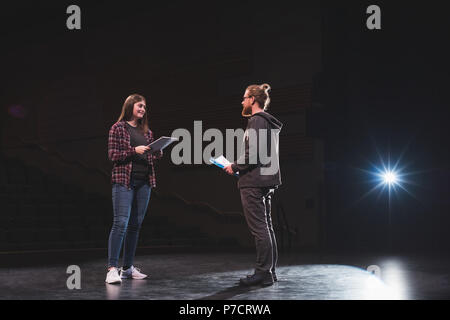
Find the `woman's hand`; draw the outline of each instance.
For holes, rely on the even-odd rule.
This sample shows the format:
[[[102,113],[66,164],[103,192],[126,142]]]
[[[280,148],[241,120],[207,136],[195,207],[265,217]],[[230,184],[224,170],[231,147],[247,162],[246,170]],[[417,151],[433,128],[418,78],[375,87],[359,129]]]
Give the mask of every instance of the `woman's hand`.
[[[136,152],[137,154],[141,154],[141,155],[150,150],[150,147],[143,145],[135,147]]]

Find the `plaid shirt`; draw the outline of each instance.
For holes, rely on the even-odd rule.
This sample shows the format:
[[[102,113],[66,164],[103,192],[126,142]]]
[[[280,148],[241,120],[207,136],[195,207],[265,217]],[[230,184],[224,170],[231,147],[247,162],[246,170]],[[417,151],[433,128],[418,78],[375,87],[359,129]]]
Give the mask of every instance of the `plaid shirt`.
[[[108,148],[108,159],[113,162],[111,181],[112,184],[115,183],[123,185],[130,189],[130,183],[132,168],[132,161],[131,157],[136,154],[135,148],[130,145],[130,135],[127,131],[125,121],[121,121],[114,124],[109,131]],[[162,153],[161,151],[155,155],[151,155],[148,151],[147,157],[149,168],[149,183],[151,187],[156,187],[156,178],[154,169],[153,160],[162,158]],[[152,130],[149,130],[144,136],[147,140],[147,144],[148,144],[154,141]]]

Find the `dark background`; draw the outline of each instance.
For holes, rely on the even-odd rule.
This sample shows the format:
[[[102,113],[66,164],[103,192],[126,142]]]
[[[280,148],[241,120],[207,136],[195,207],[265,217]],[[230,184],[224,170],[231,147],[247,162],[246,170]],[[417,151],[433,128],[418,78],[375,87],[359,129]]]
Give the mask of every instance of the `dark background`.
[[[240,119],[240,98],[247,84],[268,82],[272,85],[273,104],[270,112],[284,121],[285,129],[281,141],[281,157],[283,177],[288,182],[279,192],[280,205],[276,209],[277,233],[291,242],[290,234],[311,234],[291,247],[336,250],[447,250],[450,245],[448,127],[448,82],[449,72],[447,34],[450,25],[441,3],[412,4],[408,1],[318,1],[300,5],[291,3],[175,1],[157,3],[128,1],[122,4],[100,1],[46,2],[16,2],[3,6],[1,20],[2,52],[2,139],[4,179],[3,202],[16,208],[21,203],[9,201],[30,189],[14,189],[9,185],[17,185],[9,161],[38,166],[46,178],[51,171],[33,150],[39,145],[49,152],[49,157],[58,157],[75,168],[54,174],[60,180],[84,163],[84,170],[109,170],[105,157],[107,132],[118,117],[123,100],[133,92],[140,92],[149,99],[151,110],[150,125],[158,135],[167,135],[176,127],[191,127],[193,120],[204,120],[206,126],[222,129],[244,127],[245,120]],[[397,163],[408,182],[388,193],[379,189],[365,196],[377,183],[366,171],[381,166],[380,157],[387,164],[389,156],[391,165]],[[159,180],[166,191],[190,180],[205,169],[201,166],[175,168],[166,158],[161,167]],[[216,201],[223,211],[241,211],[238,195],[234,188],[223,188],[217,197],[232,200],[221,202],[199,192],[183,196],[207,204]],[[5,250],[28,248],[14,237],[17,228],[25,232],[19,220],[3,223]],[[80,5],[82,13],[82,30],[67,31],[65,10],[70,3]],[[366,8],[372,4],[380,5],[382,14],[382,30],[366,29]],[[303,193],[313,185],[317,189],[311,197],[295,203],[295,178]],[[81,183],[71,183],[81,195],[97,173],[93,173]],[[75,238],[62,238],[60,247],[77,246]],[[303,171],[310,163],[317,171],[306,170],[312,178],[302,179]],[[181,181],[163,178],[166,172],[176,172]],[[100,196],[82,195],[88,205]],[[228,180],[219,174],[217,179],[234,187],[235,181]],[[51,238],[32,248],[43,248],[57,238]],[[30,175],[25,174],[23,186],[32,185]],[[192,232],[216,228],[216,224],[212,223]],[[161,210],[175,210],[164,207],[164,195],[160,192]],[[106,199],[109,191],[107,185],[99,191]],[[290,227],[287,221],[296,221],[300,227]],[[28,242],[39,243],[39,233]],[[318,149],[323,150],[320,157],[313,156]],[[224,242],[233,244],[233,234]],[[170,221],[162,229],[173,229]],[[36,205],[41,209],[43,200],[37,200]],[[93,141],[100,141],[100,150]]]

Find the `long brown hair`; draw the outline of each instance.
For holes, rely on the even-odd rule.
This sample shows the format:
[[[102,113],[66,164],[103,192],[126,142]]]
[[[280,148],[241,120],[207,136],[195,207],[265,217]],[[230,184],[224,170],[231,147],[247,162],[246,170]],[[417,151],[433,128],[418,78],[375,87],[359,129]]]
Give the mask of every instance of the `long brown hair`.
[[[257,85],[251,85],[247,87],[250,96],[253,96],[263,110],[266,111],[269,106],[270,102],[269,92],[271,88],[269,84],[263,83],[265,84]]]
[[[125,101],[122,108],[121,114],[117,122],[119,122],[123,120],[126,121],[131,121],[133,115],[133,111],[134,105],[135,103],[143,101],[146,102],[146,99],[141,95],[137,94],[133,94],[129,96],[128,96]],[[148,107],[146,107],[146,111],[142,119],[138,119],[138,128],[143,134],[147,133],[149,129],[148,124],[148,120],[147,115],[148,111]]]

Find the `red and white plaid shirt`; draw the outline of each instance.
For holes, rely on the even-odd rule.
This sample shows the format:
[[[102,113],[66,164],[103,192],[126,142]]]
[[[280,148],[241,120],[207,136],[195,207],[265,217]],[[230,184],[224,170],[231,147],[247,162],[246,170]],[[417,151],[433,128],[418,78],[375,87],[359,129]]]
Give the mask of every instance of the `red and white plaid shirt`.
[[[127,131],[125,121],[121,121],[114,124],[109,131],[108,148],[108,159],[113,162],[111,181],[112,184],[115,183],[123,185],[130,189],[130,183],[132,168],[132,161],[131,157],[136,154],[135,148],[130,145],[130,135]],[[156,178],[153,161],[153,160],[162,158],[162,151],[153,155],[148,152],[147,157],[149,168],[149,183],[152,188],[156,187]],[[154,140],[152,131],[148,130],[144,135],[149,145]]]

